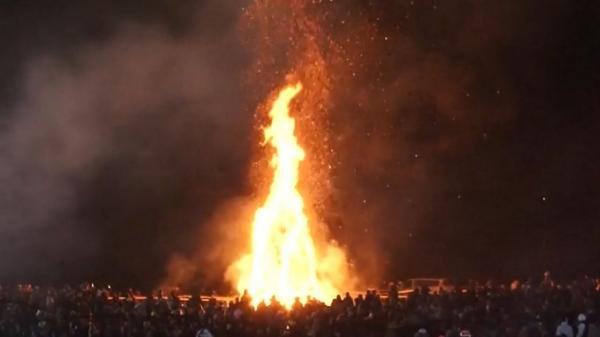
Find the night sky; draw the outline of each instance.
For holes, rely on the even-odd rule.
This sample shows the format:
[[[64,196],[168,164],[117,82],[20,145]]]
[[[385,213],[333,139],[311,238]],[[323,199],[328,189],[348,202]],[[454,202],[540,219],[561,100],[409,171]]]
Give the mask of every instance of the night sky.
[[[600,117],[600,3],[591,0],[473,1],[367,0],[295,1],[264,0],[273,26],[290,25],[296,8],[319,24],[317,43],[338,46],[324,52],[331,79],[329,108],[321,121],[319,136],[328,138],[329,193],[313,205],[332,238],[343,244],[362,278],[371,282],[414,276],[446,276],[462,279],[537,277],[547,268],[560,278],[600,272],[600,181],[598,177]],[[29,281],[47,283],[72,282],[88,279],[142,287],[156,286],[166,279],[174,260],[193,261],[195,277],[212,286],[221,282],[224,270],[247,233],[233,225],[259,193],[252,174],[260,154],[257,105],[285,81],[292,38],[283,31],[268,33],[269,45],[283,48],[276,54],[256,43],[264,37],[252,19],[241,19],[251,1],[150,0],[144,1],[6,1],[0,4],[0,222],[0,282]]]

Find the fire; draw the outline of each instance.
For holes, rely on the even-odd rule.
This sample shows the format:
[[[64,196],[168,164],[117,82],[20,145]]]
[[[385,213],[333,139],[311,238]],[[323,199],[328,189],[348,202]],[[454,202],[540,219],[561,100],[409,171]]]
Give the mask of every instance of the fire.
[[[256,306],[263,301],[267,302],[273,297],[289,309],[297,299],[304,304],[310,297],[323,301],[329,301],[338,293],[326,273],[320,273],[323,263],[331,264],[331,259],[318,260],[315,245],[308,226],[308,218],[305,212],[303,198],[297,188],[299,177],[299,167],[306,154],[299,144],[295,135],[295,120],[289,115],[290,103],[302,89],[301,83],[287,86],[279,92],[268,113],[272,123],[264,130],[265,142],[274,148],[275,152],[270,163],[274,173],[268,194],[261,207],[256,210],[252,227],[252,252],[237,262],[238,275],[237,288],[240,293],[247,290],[252,298],[252,304]]]

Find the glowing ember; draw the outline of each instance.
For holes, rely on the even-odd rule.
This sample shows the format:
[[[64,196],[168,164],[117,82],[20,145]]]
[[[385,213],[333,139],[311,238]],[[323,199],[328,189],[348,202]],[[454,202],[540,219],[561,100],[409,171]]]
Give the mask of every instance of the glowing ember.
[[[237,262],[239,273],[237,287],[240,292],[247,290],[252,298],[252,304],[256,305],[263,301],[267,302],[273,297],[290,309],[297,297],[303,304],[310,297],[323,301],[329,301],[338,293],[326,275],[320,275],[319,271],[325,261],[318,262],[315,246],[308,227],[308,219],[304,211],[304,204],[302,196],[296,188],[299,177],[299,165],[305,155],[294,134],[295,120],[289,114],[289,103],[302,89],[302,84],[289,85],[280,91],[270,110],[271,125],[264,130],[265,142],[270,144],[275,150],[270,164],[275,170],[269,194],[261,207],[255,213],[252,236],[252,252]]]

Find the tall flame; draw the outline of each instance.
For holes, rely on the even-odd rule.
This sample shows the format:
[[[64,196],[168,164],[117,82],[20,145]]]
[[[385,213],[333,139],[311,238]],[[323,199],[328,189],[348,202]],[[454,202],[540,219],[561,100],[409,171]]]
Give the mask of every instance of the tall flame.
[[[252,253],[238,261],[239,275],[237,286],[239,292],[247,290],[252,298],[252,304],[256,305],[263,301],[267,302],[273,297],[290,309],[297,297],[303,304],[310,297],[323,301],[331,300],[338,292],[330,282],[319,275],[319,265],[313,240],[310,233],[302,196],[296,187],[299,179],[299,165],[306,155],[298,143],[295,134],[295,120],[289,115],[289,104],[302,89],[301,83],[285,87],[280,91],[269,112],[271,123],[264,131],[265,143],[269,143],[275,151],[270,163],[274,170],[274,174],[269,193],[262,206],[256,211],[252,227]]]

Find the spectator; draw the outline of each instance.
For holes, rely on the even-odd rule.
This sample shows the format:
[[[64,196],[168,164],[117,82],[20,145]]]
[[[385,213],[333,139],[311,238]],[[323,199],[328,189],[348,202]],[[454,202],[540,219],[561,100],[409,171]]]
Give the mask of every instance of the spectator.
[[[578,318],[577,333],[576,337],[584,337],[586,332],[586,325],[585,320],[586,322],[586,316],[583,314],[579,314],[577,320]]]
[[[567,316],[565,317],[557,327],[555,336],[558,337],[574,337],[574,333],[573,328],[569,325]]]
[[[600,331],[594,314],[574,316],[580,312],[594,313],[600,310],[600,295],[591,278],[563,285],[545,282],[538,283],[526,282],[523,287],[513,288],[493,282],[482,284],[472,282],[468,292],[458,288],[454,292],[437,294],[421,291],[411,294],[408,299],[394,296],[397,290],[390,286],[389,297],[372,290],[355,298],[349,293],[335,298],[329,306],[314,300],[303,303],[298,299],[289,312],[273,298],[270,303],[252,307],[249,293],[226,303],[213,298],[207,300],[195,295],[188,299],[171,292],[158,292],[153,296],[141,297],[139,292],[129,291],[122,297],[117,290],[83,284],[77,287],[43,288],[24,285],[0,288],[0,337],[9,337],[242,337],[303,337],[427,337],[431,336],[462,337],[540,337],[554,334],[558,337],[600,337]],[[577,317],[575,329],[569,324],[567,317]],[[555,322],[562,318],[558,327]]]
[[[426,329],[422,328],[418,329],[414,336],[415,337],[429,337],[429,336]]]
[[[600,327],[598,326],[597,315],[589,324],[588,326],[587,337],[600,337]]]

